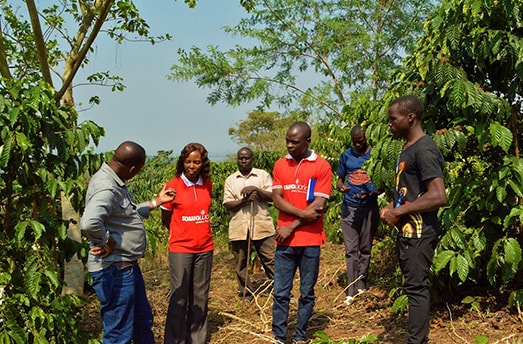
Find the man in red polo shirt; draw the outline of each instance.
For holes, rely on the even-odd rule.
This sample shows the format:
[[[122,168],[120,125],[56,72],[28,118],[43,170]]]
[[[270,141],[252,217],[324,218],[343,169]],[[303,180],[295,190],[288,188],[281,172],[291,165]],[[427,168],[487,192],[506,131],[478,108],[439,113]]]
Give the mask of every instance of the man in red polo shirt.
[[[298,316],[295,333],[293,337],[294,342],[301,342],[306,340],[306,331],[308,322],[312,314],[315,300],[314,289],[318,275],[320,255],[320,246],[325,243],[325,235],[323,223],[323,209],[330,195],[332,183],[332,176],[331,167],[328,162],[314,153],[309,147],[311,140],[311,128],[306,122],[296,122],[289,127],[286,137],[286,144],[289,155],[278,160],[275,164],[273,172],[273,202],[279,213],[275,239],[277,243],[275,260],[273,318],[272,329],[276,340],[282,343],[286,342],[288,316],[290,296],[295,272],[299,268],[300,278],[300,296],[298,306]]]

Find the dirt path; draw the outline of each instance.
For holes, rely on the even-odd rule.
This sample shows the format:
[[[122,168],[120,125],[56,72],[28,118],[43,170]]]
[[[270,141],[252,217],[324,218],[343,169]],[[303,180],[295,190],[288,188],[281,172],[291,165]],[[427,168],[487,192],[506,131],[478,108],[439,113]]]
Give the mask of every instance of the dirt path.
[[[348,343],[350,339],[355,339],[357,343],[366,336],[375,336],[379,339],[374,343],[406,343],[406,315],[393,314],[387,288],[370,285],[368,292],[359,296],[351,306],[345,306],[342,302],[345,296],[342,285],[344,272],[343,249],[342,245],[328,245],[323,248],[319,279],[316,288],[316,302],[315,311],[309,325],[309,338],[314,338],[315,331],[323,331],[335,343]],[[233,274],[233,254],[218,248],[215,253],[209,304],[209,320],[210,344],[251,343],[271,343],[273,339],[271,331],[271,318],[272,296],[269,283],[264,284],[263,272],[252,275],[260,287],[261,294],[251,302],[243,301],[236,291],[236,284]],[[471,306],[456,302],[447,305],[443,301],[434,306],[430,334],[430,342],[439,344],[456,343],[474,343],[474,338],[484,334],[488,339],[488,343],[523,343],[523,319],[510,312],[504,307],[497,309],[495,297],[483,295],[479,298],[481,312],[472,310]],[[154,332],[158,343],[163,343],[163,329],[167,307],[168,269],[165,255],[159,255],[152,259],[146,259],[141,263],[148,292],[148,296],[155,314]],[[100,328],[96,302],[92,302],[89,308],[89,321],[90,331],[99,332]],[[377,271],[387,265],[393,265],[393,257],[385,255],[374,258],[374,275],[378,276],[384,272]],[[299,294],[296,279],[289,319],[290,333],[292,332],[296,318],[297,298]]]

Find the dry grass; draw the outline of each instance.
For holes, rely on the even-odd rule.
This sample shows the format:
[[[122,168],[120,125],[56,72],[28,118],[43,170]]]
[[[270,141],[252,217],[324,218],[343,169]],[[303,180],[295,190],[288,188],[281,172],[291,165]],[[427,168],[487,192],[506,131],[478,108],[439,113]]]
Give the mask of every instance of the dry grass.
[[[343,246],[330,244],[323,247],[319,278],[316,288],[316,302],[315,311],[309,325],[308,336],[313,339],[315,331],[325,331],[333,342],[342,343],[354,339],[358,340],[367,335],[378,336],[378,343],[404,343],[406,339],[405,331],[407,323],[406,315],[397,315],[392,313],[387,286],[373,286],[372,276],[380,278],[395,265],[395,256],[384,249],[381,256],[374,259],[368,292],[358,297],[349,308],[342,303],[345,296],[343,280],[344,274]],[[250,302],[241,298],[238,294],[233,269],[233,257],[225,245],[218,245],[214,258],[209,305],[209,344],[250,343],[258,344],[274,342],[271,331],[271,315],[272,300],[271,283],[266,281],[262,272],[255,272],[252,276],[258,287],[258,295]],[[462,304],[443,304],[433,306],[430,337],[431,343],[474,343],[474,338],[480,335],[486,335],[491,343],[523,343],[523,323],[518,319],[518,315],[510,312],[505,308],[487,310],[481,314]],[[163,343],[163,330],[167,308],[168,272],[166,253],[163,252],[152,257],[145,258],[141,263],[150,301],[155,315],[154,332],[158,343]],[[97,308],[96,298],[92,294],[87,296],[94,301],[87,307],[87,317],[84,321],[88,329],[94,333],[99,333],[101,329]],[[296,278],[291,303],[289,322],[290,338],[295,324],[299,282]]]

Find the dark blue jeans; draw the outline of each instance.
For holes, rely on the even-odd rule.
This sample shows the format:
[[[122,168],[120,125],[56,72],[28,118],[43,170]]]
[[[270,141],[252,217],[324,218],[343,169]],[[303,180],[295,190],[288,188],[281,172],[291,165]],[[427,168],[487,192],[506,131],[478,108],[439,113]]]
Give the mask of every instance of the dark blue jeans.
[[[293,340],[305,340],[308,321],[312,315],[315,300],[314,287],[317,281],[318,275],[321,246],[293,247],[278,245],[275,252],[274,287],[273,319],[272,328],[273,333],[276,339],[284,343],[286,339],[288,325],[287,324],[289,309],[290,296],[293,285],[293,281],[297,268],[299,268],[300,280],[300,296],[298,304],[298,315],[295,332]]]
[[[152,309],[146,297],[145,286],[142,274],[138,264],[135,264],[131,266],[120,270],[114,264],[106,269],[90,273],[93,280],[93,287],[100,301],[100,311],[104,330],[103,339],[103,344],[126,344],[132,341],[136,344],[149,344],[154,343],[154,336],[152,331],[153,319]]]

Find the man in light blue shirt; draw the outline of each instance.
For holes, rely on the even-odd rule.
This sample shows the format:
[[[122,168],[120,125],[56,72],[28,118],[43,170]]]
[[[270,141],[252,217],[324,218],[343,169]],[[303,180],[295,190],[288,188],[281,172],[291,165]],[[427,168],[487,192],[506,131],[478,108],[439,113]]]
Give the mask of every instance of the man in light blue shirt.
[[[103,344],[127,343],[144,344],[155,343],[152,331],[153,317],[151,308],[146,296],[144,280],[137,260],[144,255],[146,246],[146,234],[143,218],[147,218],[151,210],[166,202],[172,201],[176,191],[162,189],[159,195],[150,201],[137,204],[124,183],[139,173],[145,163],[146,157],[145,150],[139,145],[128,140],[119,145],[114,156],[109,163],[104,163],[91,179],[87,191],[85,208],[80,224],[82,232],[92,243],[88,258],[87,267],[93,281],[92,285],[100,301],[100,311],[104,329]]]

